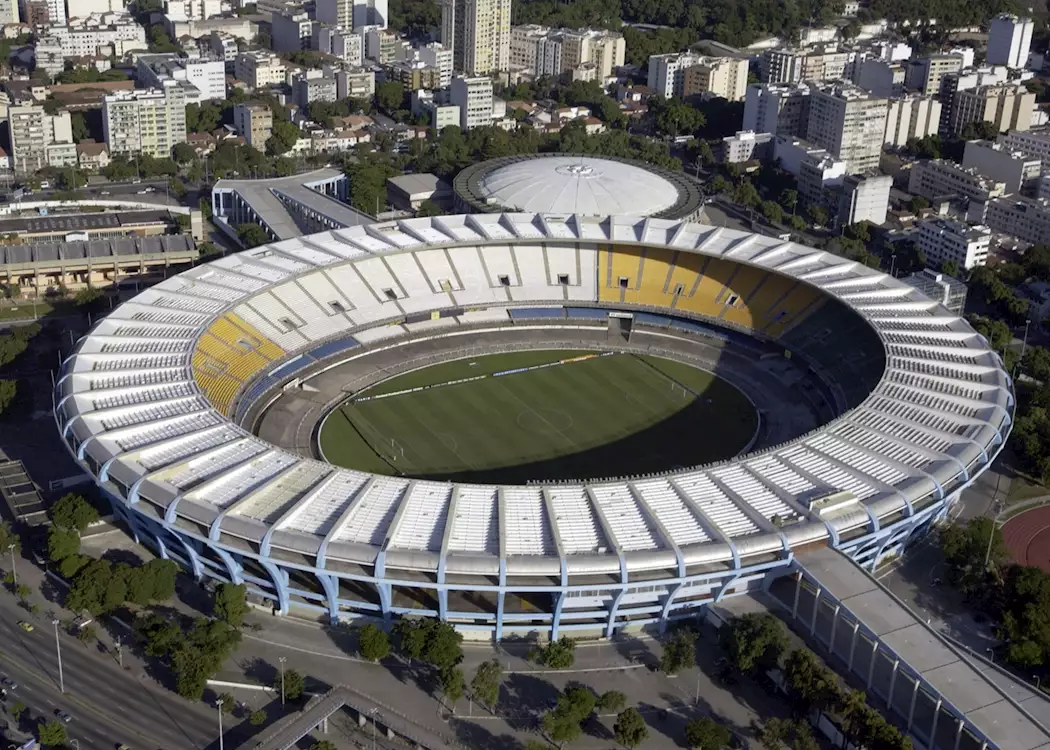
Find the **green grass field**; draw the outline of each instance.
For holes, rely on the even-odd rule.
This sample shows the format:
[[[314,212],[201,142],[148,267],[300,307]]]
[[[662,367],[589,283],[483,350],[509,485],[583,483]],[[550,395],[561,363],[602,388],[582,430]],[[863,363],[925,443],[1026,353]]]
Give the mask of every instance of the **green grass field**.
[[[588,352],[544,351],[493,355],[444,363],[393,378],[356,396],[375,396],[423,386],[436,386],[423,391],[345,403],[328,417],[319,436],[321,451],[330,463],[371,472],[460,481],[519,483],[531,480],[581,479],[652,472],[728,458],[739,452],[750,440],[757,426],[757,415],[749,400],[736,388],[708,372],[666,359],[619,354],[455,385],[438,385],[459,379],[554,362]]]

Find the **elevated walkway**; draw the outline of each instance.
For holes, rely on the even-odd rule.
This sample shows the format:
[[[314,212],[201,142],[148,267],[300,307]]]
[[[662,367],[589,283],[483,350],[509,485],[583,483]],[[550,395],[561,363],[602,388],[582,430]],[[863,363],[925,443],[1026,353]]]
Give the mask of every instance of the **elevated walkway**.
[[[457,746],[452,739],[447,739],[416,723],[396,710],[346,686],[337,686],[324,694],[316,696],[307,703],[304,710],[277,723],[268,734],[245,743],[237,750],[287,750],[320,726],[326,728],[328,718],[345,707],[353,710],[362,726],[374,720],[383,733],[390,737],[397,736],[424,750],[451,750]]]
[[[879,699],[898,724],[930,748],[942,750],[1033,750],[1050,747],[1050,733],[1045,722],[1050,718],[1050,700],[1004,672],[970,654],[932,628],[863,569],[837,551],[826,547],[801,552],[796,559],[798,575],[775,580],[770,591],[787,609],[798,630],[833,659],[836,667],[861,683],[873,704]]]

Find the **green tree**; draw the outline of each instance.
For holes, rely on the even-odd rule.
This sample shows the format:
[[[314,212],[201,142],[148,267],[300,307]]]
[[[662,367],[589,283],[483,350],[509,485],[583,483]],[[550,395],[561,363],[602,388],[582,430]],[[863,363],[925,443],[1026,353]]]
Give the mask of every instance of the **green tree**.
[[[821,227],[826,226],[829,220],[827,211],[822,205],[815,203],[810,203],[807,207],[806,212],[808,217],[814,226]]]
[[[929,200],[922,196],[915,196],[910,199],[909,206],[912,213],[917,214],[930,206]]]
[[[90,131],[87,125],[85,115],[81,112],[72,112],[70,118],[73,141],[78,143],[90,139]]]
[[[432,618],[422,618],[413,620],[407,619],[400,620],[395,627],[394,631],[399,640],[399,649],[407,658],[420,660],[431,665],[439,670],[450,668],[457,665],[462,661],[463,655],[461,643],[463,637],[448,623]]]
[[[753,722],[752,727],[761,746],[766,750],[783,750],[784,746],[789,738],[791,730],[791,721],[777,717],[771,717],[761,724]]]
[[[954,278],[958,278],[959,276],[960,270],[957,263],[953,261],[945,261],[941,263],[941,271],[945,274]]]
[[[956,522],[942,528],[939,537],[940,546],[946,562],[949,580],[970,598],[980,592],[987,582],[988,565],[999,567],[1007,558],[1008,554],[1001,530],[993,519],[985,517],[970,518],[965,524]]]
[[[443,694],[448,701],[453,713],[455,712],[455,705],[463,696],[465,689],[465,678],[462,670],[458,667],[450,666],[441,669],[439,675],[440,686]]]
[[[731,737],[730,730],[708,717],[702,717],[688,722],[685,726],[685,735],[688,746],[696,750],[721,750],[727,746]]]
[[[389,636],[385,631],[374,624],[368,623],[358,630],[358,649],[361,657],[373,662],[378,662],[391,654],[391,645]]]
[[[336,746],[331,742],[327,740],[320,740],[315,742],[310,746],[309,750],[337,750]]]
[[[720,194],[727,193],[730,189],[730,183],[725,178],[717,174],[709,181],[708,186],[709,192],[713,194]]]
[[[575,658],[574,653],[576,643],[574,639],[564,636],[556,641],[551,641],[538,652],[538,661],[545,666],[552,669],[569,669],[573,666]]]
[[[73,493],[68,493],[60,498],[51,509],[51,517],[54,524],[62,528],[73,529],[79,532],[85,531],[89,525],[99,520],[98,512],[83,496]]]
[[[48,557],[51,562],[58,562],[78,553],[80,546],[80,536],[75,530],[53,526],[48,529],[47,540]]]
[[[561,744],[575,740],[582,732],[582,722],[591,716],[598,700],[593,692],[581,686],[573,686],[566,689],[553,708],[543,715],[541,723],[544,730],[552,741]]]
[[[651,96],[648,102],[649,113],[659,134],[674,137],[693,133],[706,124],[706,118],[702,112],[677,98],[665,99],[659,96]]]
[[[471,689],[475,699],[493,709],[498,701],[500,687],[503,677],[502,666],[498,660],[494,659],[480,663],[471,682]]]
[[[93,559],[73,578],[66,599],[66,607],[75,612],[86,611],[97,616],[120,605],[126,600],[127,592],[126,578],[118,568],[105,560]]]
[[[15,401],[18,393],[18,384],[16,380],[8,379],[0,379],[0,415],[4,415]]]
[[[179,142],[173,147],[172,156],[177,163],[184,165],[192,163],[196,158],[196,151],[186,142]],[[193,105],[186,105],[188,107]]]
[[[794,189],[787,188],[782,190],[778,199],[780,204],[785,211],[789,211],[793,217],[794,217],[798,202],[798,192]]]
[[[19,701],[14,703],[8,710],[8,712],[16,722],[20,722],[22,715],[26,712],[27,708],[24,704]]]
[[[237,233],[239,241],[247,248],[251,248],[266,244],[270,242],[270,238],[266,231],[259,225],[252,223],[244,223],[237,226]]]
[[[787,640],[780,622],[771,614],[749,613],[735,618],[720,631],[722,645],[731,664],[742,673],[754,674],[774,667],[787,644]]]
[[[398,82],[388,81],[383,83],[377,84],[375,96],[376,103],[379,108],[389,115],[403,108],[405,96],[404,86]]]
[[[1044,382],[1050,381],[1050,350],[1039,346],[1032,345],[1027,347],[1022,363],[1022,367],[1025,373],[1035,379]]]
[[[597,706],[600,711],[607,712],[618,712],[625,707],[627,698],[624,693],[616,690],[610,690],[602,694],[598,699]]]
[[[676,631],[670,640],[665,643],[660,661],[660,667],[663,672],[670,675],[674,675],[683,670],[693,666],[695,662],[695,643],[696,637],[694,633],[686,628]]]
[[[0,554],[6,554],[10,560],[11,550],[16,554],[20,551],[21,545],[21,541],[19,536],[12,528],[9,522],[5,521],[0,521]]]
[[[57,748],[64,746],[67,740],[67,734],[65,726],[60,722],[56,720],[39,723],[37,729],[37,739],[43,745],[48,747]]]
[[[635,748],[642,744],[648,737],[648,728],[643,717],[635,707],[629,707],[622,711],[617,717],[614,727],[614,735],[617,742],[626,748]]]
[[[761,202],[761,210],[764,217],[770,222],[775,224],[783,222],[783,209],[777,202],[770,200],[766,200]]]
[[[250,610],[246,600],[247,589],[245,584],[222,583],[216,589],[213,601],[213,615],[234,628],[239,628]]]
[[[135,633],[144,644],[144,650],[148,655],[162,659],[166,659],[187,641],[186,635],[178,624],[157,613],[153,613],[145,615],[140,615],[134,622],[133,628]]]
[[[438,204],[427,198],[415,212],[415,217],[421,217],[440,216],[445,212],[443,210]]]
[[[791,652],[785,661],[783,670],[787,691],[792,700],[796,716],[808,716],[813,710],[822,711],[838,702],[839,692],[836,677],[811,650],[804,648],[800,648]]]
[[[266,722],[267,718],[266,712],[262,710],[255,710],[249,716],[249,724],[252,726],[260,726]]]
[[[16,595],[19,599],[23,601],[27,601],[29,597],[32,593],[32,589],[27,585],[23,583],[17,585],[15,591]]]
[[[105,294],[102,289],[95,287],[87,287],[77,292],[74,298],[74,302],[78,308],[80,308],[86,312],[94,312],[102,309],[104,302]]]
[[[233,713],[237,706],[237,702],[233,695],[227,693],[223,693],[219,695],[218,699],[221,704],[222,710],[225,714],[230,715]]]
[[[300,133],[299,129],[295,124],[285,120],[276,120],[273,124],[271,135],[267,140],[265,146],[268,155],[275,156],[279,156],[293,149],[299,137]]]
[[[284,696],[285,700],[290,701],[298,700],[305,691],[305,679],[303,675],[295,670],[290,669],[284,671]],[[275,689],[280,693],[281,685],[281,679],[279,674],[275,682]]]

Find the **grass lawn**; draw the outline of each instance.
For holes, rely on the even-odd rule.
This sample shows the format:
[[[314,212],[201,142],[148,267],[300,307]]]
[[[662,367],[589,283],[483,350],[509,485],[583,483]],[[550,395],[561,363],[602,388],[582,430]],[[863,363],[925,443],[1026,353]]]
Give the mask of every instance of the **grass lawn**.
[[[739,390],[708,372],[664,359],[617,354],[545,368],[372,400],[345,403],[328,418],[319,438],[324,457],[332,463],[371,472],[462,481],[516,483],[531,480],[582,479],[645,473],[729,458],[745,447],[757,427],[757,416],[750,402]],[[440,364],[383,382],[365,394],[374,395],[557,361],[583,352],[547,351],[494,355]]]
[[[34,318],[34,304],[30,302],[18,302],[20,303],[9,305],[0,305],[0,320],[22,320]],[[37,318],[42,317],[48,314],[52,311],[52,307],[49,303],[41,301],[35,304],[35,313]]]

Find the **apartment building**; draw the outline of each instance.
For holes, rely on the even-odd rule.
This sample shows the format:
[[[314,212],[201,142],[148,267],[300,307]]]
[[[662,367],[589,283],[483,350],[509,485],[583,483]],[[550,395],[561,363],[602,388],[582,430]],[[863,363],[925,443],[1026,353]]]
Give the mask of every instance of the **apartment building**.
[[[433,42],[414,49],[415,58],[430,67],[439,71],[439,88],[444,88],[450,85],[453,72],[453,54],[451,49],[446,49],[441,43]]]
[[[999,132],[1010,130],[1026,131],[1031,127],[1032,115],[1035,104],[1035,95],[1019,84],[1004,84],[1002,85],[984,86],[957,92],[953,99],[949,120],[950,133],[959,134],[969,123],[986,122],[992,123]]]
[[[510,70],[510,38],[511,0],[441,0],[441,44],[453,52],[453,69],[472,77]]]
[[[107,14],[79,19],[67,24],[53,24],[41,29],[39,35],[52,39],[59,45],[63,57],[93,57],[100,54],[107,56],[111,53],[121,57],[128,52],[135,50],[145,51],[148,47],[144,28],[131,17],[123,14]]]
[[[626,50],[625,41],[622,33],[606,30],[581,29],[577,30],[563,30],[561,34],[563,49],[563,61],[566,70],[574,70],[592,63],[595,67],[595,75],[599,80],[611,76],[616,69],[624,66]]]
[[[904,65],[873,58],[863,58],[857,62],[854,71],[853,81],[862,88],[877,96],[888,97],[902,96],[905,85],[906,69]]]
[[[284,82],[286,73],[284,62],[275,54],[263,51],[248,51],[237,55],[234,62],[234,74],[237,79],[244,82],[252,89],[257,89]]]
[[[690,53],[675,53],[650,56],[648,71],[648,86],[653,93],[666,97],[680,97],[701,94],[726,98],[731,101],[742,101],[746,97],[748,60],[744,58],[726,57],[712,57]]]
[[[969,270],[975,267],[985,265],[989,250],[992,231],[988,226],[969,226],[961,222],[943,218],[933,218],[920,221],[917,236],[917,244],[926,257],[928,263],[935,266],[948,262],[953,262],[961,269]]]
[[[1050,244],[1050,199],[1033,199],[1012,195],[991,199],[984,207],[983,223],[993,231],[1008,234],[1030,244]]]
[[[430,89],[436,89],[441,88],[441,71],[419,60],[398,60],[385,67],[385,79],[402,84],[407,90]]]
[[[1027,66],[1034,27],[1033,21],[1029,18],[1021,18],[1007,14],[1001,14],[990,20],[986,60],[989,65],[1004,65],[1011,68],[1022,69]]]
[[[274,13],[272,17],[271,28],[271,46],[274,51],[288,53],[311,49],[314,33],[315,21],[305,12],[289,15]]]
[[[951,116],[955,108],[956,97],[959,92],[976,89],[982,86],[992,86],[1007,83],[1007,68],[1001,67],[965,70],[946,74],[941,78],[938,97],[942,105],[940,133],[945,136],[951,132]]]
[[[917,162],[911,168],[909,176],[908,193],[932,200],[953,196],[957,196],[979,203],[985,203],[993,198],[1007,195],[1006,184],[983,175],[975,169],[963,167],[953,161],[936,159]]]
[[[1020,131],[1012,130],[999,136],[996,141],[1012,151],[1020,152],[1030,157],[1039,158],[1042,162],[1045,171],[1050,171],[1050,131],[1044,130],[1038,130]]]
[[[203,20],[222,14],[221,0],[166,0],[165,7],[165,15],[172,20]],[[103,0],[104,2],[123,3],[123,0]]]
[[[837,220],[840,227],[866,221],[876,225],[882,225],[886,219],[893,179],[887,175],[848,175],[843,178],[841,191],[839,196]]]
[[[337,99],[353,98],[358,99],[371,99],[375,93],[375,72],[370,68],[349,68],[335,71],[336,91]]]
[[[311,102],[333,102],[337,100],[338,87],[334,75],[298,75],[292,83],[292,100],[300,109],[305,110]]]
[[[438,132],[448,126],[460,126],[460,107],[436,99],[432,91],[421,90],[412,92],[411,101],[411,111],[414,117],[423,116],[428,120],[428,124]]]
[[[939,92],[941,78],[948,74],[962,70],[963,60],[962,56],[956,55],[931,55],[926,57],[911,60],[906,68],[905,84],[907,88],[918,90],[927,95],[933,95]]]
[[[747,162],[753,159],[763,159],[772,152],[774,137],[771,133],[756,133],[752,131],[739,131],[733,136],[724,137],[722,143],[722,161],[730,164]]]
[[[173,82],[167,82],[162,89],[145,89],[121,92],[105,96],[103,100],[103,126],[105,142],[111,155],[130,154],[147,154],[156,158],[170,158],[174,144],[186,141],[186,121],[185,116],[186,102],[184,89]]]
[[[833,81],[850,77],[857,52],[826,48],[807,52],[801,60],[802,67],[801,72],[803,81]]]
[[[765,51],[759,61],[759,69],[762,80],[769,84],[794,84],[802,81],[803,61],[803,55],[793,50],[781,48],[773,48]]]
[[[939,128],[941,113],[941,103],[933,97],[915,94],[907,96],[889,99],[884,140],[885,147],[898,148],[905,146],[910,139],[919,139],[937,134]]]
[[[317,0],[315,10],[317,20],[334,27],[340,27],[360,33],[367,27],[386,28],[389,22],[388,0]]]
[[[265,150],[266,142],[272,135],[273,123],[273,113],[268,105],[253,103],[239,103],[234,106],[234,126],[236,130],[247,142],[251,146],[261,151]]]
[[[1034,189],[1041,173],[1042,163],[1040,158],[1028,156],[1021,151],[1013,151],[1003,144],[982,140],[966,142],[962,163],[962,167],[975,169],[981,174],[994,180],[1004,183],[1008,193],[1014,193],[1026,189]]]
[[[11,150],[11,167],[17,173],[31,173],[48,166],[62,167],[77,164],[76,146],[73,141],[70,115],[68,111],[62,111],[53,115],[48,114],[42,105],[13,105],[8,108],[8,122]]]
[[[804,137],[808,124],[810,87],[804,84],[752,84],[747,86],[742,128],[749,131],[796,137]]]
[[[450,103],[460,109],[460,127],[465,130],[484,125],[492,124],[493,117],[493,94],[492,79],[485,77],[467,77],[457,76],[452,79],[450,91]]]
[[[165,81],[185,82],[187,104],[211,100],[222,100],[226,98],[225,65],[224,61],[194,60],[172,54],[147,54],[139,56],[137,60],[136,77],[140,85],[149,88],[163,88]]]
[[[846,162],[848,173],[853,174],[870,170],[878,167],[885,135],[888,107],[888,99],[873,96],[850,84],[839,83],[815,88],[811,95],[806,138],[811,142],[828,150],[830,154]]]
[[[807,203],[814,203],[827,205],[829,192],[837,191],[842,185],[846,176],[846,166],[844,162],[825,152],[807,154],[800,162],[797,182],[799,196]]]
[[[614,70],[624,64],[626,51],[623,35],[616,32],[603,30],[581,29],[577,30],[557,29],[535,24],[510,27],[510,63],[513,70],[531,70],[537,76],[558,76],[571,71],[575,80],[585,71],[596,80],[611,76]]]

